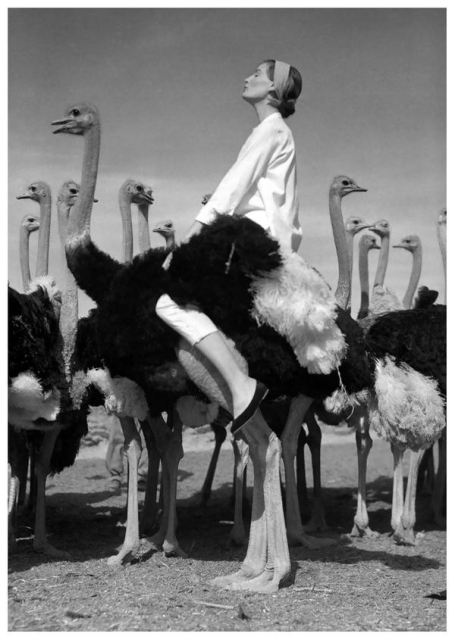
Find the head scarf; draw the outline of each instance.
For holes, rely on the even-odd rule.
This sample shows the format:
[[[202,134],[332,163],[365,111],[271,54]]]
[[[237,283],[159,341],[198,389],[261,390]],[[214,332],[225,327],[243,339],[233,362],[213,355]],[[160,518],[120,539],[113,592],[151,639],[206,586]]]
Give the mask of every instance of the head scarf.
[[[284,62],[276,60],[275,62],[274,77],[274,89],[276,93],[279,100],[283,100],[283,96],[286,85],[289,75],[290,69],[290,65]]]

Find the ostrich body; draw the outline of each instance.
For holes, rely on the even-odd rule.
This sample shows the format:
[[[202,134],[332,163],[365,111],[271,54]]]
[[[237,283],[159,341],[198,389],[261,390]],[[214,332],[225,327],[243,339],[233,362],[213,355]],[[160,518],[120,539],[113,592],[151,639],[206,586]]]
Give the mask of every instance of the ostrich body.
[[[268,237],[259,226],[249,220],[222,217],[175,251],[168,273],[161,268],[163,252],[151,250],[123,266],[96,248],[89,237],[89,223],[98,162],[100,133],[98,114],[94,108],[81,105],[72,108],[64,119],[53,123],[62,131],[85,135],[85,146],[80,198],[71,212],[66,247],[68,263],[79,284],[98,304],[98,333],[101,352],[112,375],[128,376],[144,389],[152,416],[164,410],[180,396],[198,392],[189,383],[183,368],[175,359],[175,348],[181,344],[179,337],[158,320],[154,310],[157,298],[167,292],[177,301],[195,300],[203,310],[207,310],[221,329],[226,325],[239,350],[248,361],[253,376],[255,367],[260,368],[258,377],[281,395],[283,386],[289,394],[289,381],[298,397],[303,387],[310,397],[325,396],[338,386],[338,372],[322,375],[311,374],[299,365],[292,349],[284,339],[266,325],[258,328],[251,319],[249,286],[252,277],[280,267],[281,261],[277,242]],[[255,491],[253,499],[253,518],[247,555],[240,571],[232,576],[219,579],[216,584],[230,588],[274,592],[290,568],[279,486],[279,442],[269,429],[259,411],[243,429],[241,434],[248,442],[255,471]],[[365,361],[365,371],[352,370],[349,351],[340,367],[345,386],[357,390],[359,374],[369,376],[369,369]],[[201,372],[203,365],[199,356],[180,346],[180,358],[186,362],[185,369],[196,378],[199,374],[188,362],[198,359]],[[217,392],[204,386],[204,393],[218,400],[226,409],[229,405],[223,392],[226,383],[220,381]],[[238,300],[238,313],[233,315],[229,308],[232,299]],[[338,314],[338,321],[348,327],[349,321]],[[196,256],[203,256],[204,264],[195,265]],[[201,271],[209,276],[201,288]],[[205,383],[213,378],[202,373]],[[259,344],[260,360],[254,358]],[[220,284],[227,285],[222,297]],[[273,351],[272,361],[264,361]],[[235,250],[228,260],[235,239]],[[229,263],[229,279],[225,272]]]

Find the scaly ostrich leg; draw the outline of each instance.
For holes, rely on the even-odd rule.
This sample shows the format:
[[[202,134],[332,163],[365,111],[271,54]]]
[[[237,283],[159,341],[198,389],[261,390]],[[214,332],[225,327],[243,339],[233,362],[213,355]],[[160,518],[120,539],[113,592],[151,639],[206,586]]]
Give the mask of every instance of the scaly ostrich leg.
[[[361,536],[376,537],[378,534],[369,528],[369,518],[366,503],[366,477],[367,461],[369,453],[372,447],[372,440],[369,431],[368,409],[364,404],[355,408],[352,415],[348,420],[348,425],[356,429],[356,439],[358,463],[358,485],[357,508],[354,520],[354,525],[350,535],[354,537]]]
[[[431,504],[435,523],[442,527],[446,526],[446,521],[443,515],[443,508],[445,504],[445,495],[447,467],[447,443],[446,436],[447,426],[444,430],[442,435],[438,442],[438,453],[439,451],[438,465],[432,497]]]
[[[304,531],[301,520],[294,464],[298,440],[304,418],[313,401],[310,397],[300,395],[291,400],[289,411],[283,433],[281,437],[282,451],[286,484],[286,524],[288,539],[291,545],[302,545],[311,549],[315,549],[335,544],[334,539],[315,538],[307,535]],[[320,463],[313,460],[313,473],[320,473]],[[311,453],[317,457],[314,448]]]
[[[391,518],[391,526],[394,531],[398,528],[403,512],[403,498],[404,494],[403,487],[403,459],[404,451],[400,449],[395,445],[391,443],[391,448],[394,462],[393,483],[392,509]]]
[[[134,419],[129,417],[119,418],[125,440],[125,452],[127,457],[128,467],[128,489],[127,512],[127,525],[123,544],[118,554],[110,557],[108,560],[108,565],[118,565],[132,560],[138,553],[140,549],[138,512],[138,464],[142,449],[141,440]]]
[[[46,479],[50,471],[50,462],[59,430],[58,428],[46,432],[40,449],[36,459],[35,471],[37,483],[37,498],[36,509],[35,530],[33,547],[36,552],[43,553],[52,557],[59,558],[71,558],[70,554],[55,548],[47,541],[46,525],[45,518],[46,514],[45,499],[45,491]]]
[[[313,501],[311,517],[309,521],[303,526],[303,530],[307,532],[328,529],[325,519],[325,513],[322,498],[321,473],[321,449],[322,433],[318,422],[311,407],[305,416],[305,421],[308,427],[308,432],[307,442],[310,449],[312,461],[313,481]]]
[[[400,545],[415,546],[416,542],[414,532],[414,527],[416,519],[415,506],[418,469],[424,453],[424,449],[419,449],[417,452],[413,451],[410,452],[410,464],[407,483],[406,494],[403,512],[400,523],[393,535],[394,540]]]
[[[183,425],[177,412],[174,408],[168,416],[168,425],[158,420],[148,421],[153,431],[162,463],[164,507],[161,525],[159,531],[154,535],[147,539],[153,548],[164,550],[166,556],[170,557],[179,556],[183,558],[189,557],[179,546],[175,533],[176,525],[176,501],[178,466],[180,461],[183,457],[182,438],[182,429]]]
[[[148,467],[146,487],[143,508],[139,525],[141,537],[148,535],[149,537],[154,531],[157,514],[157,494],[159,473],[160,457],[157,448],[155,438],[147,420],[140,421],[145,440],[148,454]]]
[[[13,552],[17,550],[17,545],[15,533],[16,527],[17,508],[19,489],[20,487],[19,478],[13,474],[11,465],[8,462],[8,552]]]
[[[242,439],[237,439],[233,438],[232,444],[234,453],[234,523],[230,535],[230,542],[239,546],[245,544],[247,539],[243,519],[243,502],[246,474],[246,470],[249,458],[249,445]]]
[[[202,506],[206,506],[209,499],[210,499],[212,486],[215,472],[221,448],[227,436],[226,428],[227,424],[225,419],[218,417],[211,425],[213,431],[215,436],[215,445],[204,482],[201,491],[199,504]]]
[[[232,590],[241,590],[265,593],[274,593],[278,591],[280,582],[287,577],[290,571],[290,561],[281,496],[279,472],[281,453],[281,444],[279,438],[271,431],[258,411],[254,419],[247,423],[243,429],[243,436],[248,443],[255,474],[254,491],[263,492],[263,503],[253,495],[253,511],[248,552],[240,571],[228,577],[229,583],[220,585]]]

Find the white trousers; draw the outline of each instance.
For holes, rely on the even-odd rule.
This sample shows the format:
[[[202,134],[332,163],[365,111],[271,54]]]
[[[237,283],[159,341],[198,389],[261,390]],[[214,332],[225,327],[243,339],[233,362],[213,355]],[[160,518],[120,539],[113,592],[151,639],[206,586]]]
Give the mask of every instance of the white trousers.
[[[179,305],[171,299],[169,295],[163,294],[158,300],[156,306],[156,313],[161,319],[186,339],[193,346],[199,342],[208,335],[218,330],[215,324],[204,313],[200,311],[196,305],[190,304],[183,306]]]

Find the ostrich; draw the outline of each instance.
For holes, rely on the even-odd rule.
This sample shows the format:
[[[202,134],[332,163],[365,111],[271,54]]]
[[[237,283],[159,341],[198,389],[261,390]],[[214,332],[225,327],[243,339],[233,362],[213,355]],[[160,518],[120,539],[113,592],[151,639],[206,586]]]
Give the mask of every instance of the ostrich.
[[[412,234],[402,238],[399,244],[393,246],[396,248],[402,248],[410,252],[413,257],[413,262],[411,274],[407,289],[402,300],[402,306],[405,310],[411,308],[415,292],[421,275],[422,265],[422,253],[423,255],[422,243],[418,235]]]
[[[226,393],[209,390],[204,384],[212,370],[199,354],[192,353],[177,336],[154,315],[155,301],[162,292],[168,292],[177,300],[195,299],[202,309],[213,311],[213,318],[221,329],[230,324],[230,332],[251,366],[251,374],[262,378],[272,391],[281,396],[283,387],[297,397],[303,387],[310,397],[324,396],[338,387],[339,373],[331,368],[344,351],[344,340],[331,350],[322,349],[322,359],[305,350],[299,356],[307,359],[310,371],[300,365],[292,348],[285,339],[266,325],[257,328],[250,314],[251,278],[256,274],[258,289],[263,272],[276,270],[277,286],[282,284],[282,261],[277,242],[268,237],[258,225],[246,219],[233,219],[223,216],[175,251],[168,272],[162,269],[162,253],[150,250],[123,267],[93,245],[88,231],[93,193],[96,181],[100,136],[99,116],[95,108],[78,104],[69,110],[63,119],[54,122],[57,133],[63,131],[84,136],[84,157],[80,198],[71,212],[66,250],[68,263],[79,284],[98,304],[98,332],[101,352],[112,375],[127,375],[144,389],[150,410],[156,415],[181,396],[197,392],[189,384],[185,372],[175,358],[174,350],[180,343],[179,356],[185,369],[212,398],[216,397],[229,410]],[[239,573],[216,580],[215,584],[227,588],[271,592],[277,590],[280,582],[288,573],[290,564],[279,487],[279,440],[270,432],[259,411],[242,429],[242,437],[248,439],[255,472],[255,488],[253,498],[253,518],[247,555]],[[340,367],[343,383],[349,391],[364,387],[364,378],[370,380],[366,353],[361,367],[351,365],[356,351],[356,341],[352,340]],[[350,330],[357,331],[350,319],[339,310],[337,320],[348,334]],[[239,307],[235,318],[226,307],[235,291]],[[345,194],[360,189],[351,183],[345,187]],[[230,276],[222,281],[230,290],[220,287],[220,273]],[[261,292],[255,292],[255,305],[260,305]],[[259,344],[260,360],[253,361]],[[209,274],[201,287],[201,273]],[[241,326],[252,327],[247,336]],[[309,270],[308,277],[319,278],[313,271]],[[226,261],[232,251],[228,274]],[[227,388],[221,379],[217,389]],[[93,268],[100,277],[93,281]],[[321,380],[326,383],[321,392]]]
[[[50,238],[52,198],[51,194],[51,190],[48,184],[43,181],[37,181],[30,184],[28,187],[17,199],[30,199],[36,202],[40,205],[40,228],[38,245],[37,258],[35,277],[46,276],[48,273],[49,251],[48,250]]]
[[[175,238],[175,229],[172,220],[167,220],[160,222],[153,228],[153,232],[155,232],[162,236],[165,240],[165,248],[166,252],[173,251],[176,245]],[[150,245],[144,249],[150,249]]]
[[[31,278],[29,260],[29,241],[31,233],[37,231],[40,227],[40,221],[38,217],[31,214],[26,214],[21,222],[19,246],[21,270],[23,289],[25,294],[30,286]]]
[[[361,237],[359,244],[359,272],[360,280],[361,298],[360,307],[357,318],[360,319],[367,316],[369,311],[369,281],[368,258],[369,251],[373,249],[379,249],[379,246],[376,242],[375,237],[369,234],[366,234]]]

